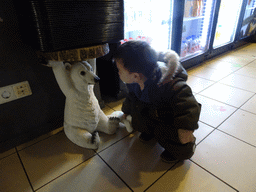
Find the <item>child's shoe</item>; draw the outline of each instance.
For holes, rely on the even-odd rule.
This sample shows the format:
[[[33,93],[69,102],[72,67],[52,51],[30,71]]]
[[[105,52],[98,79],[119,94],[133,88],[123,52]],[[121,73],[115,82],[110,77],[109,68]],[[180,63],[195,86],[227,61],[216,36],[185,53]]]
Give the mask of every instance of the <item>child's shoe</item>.
[[[160,156],[161,160],[167,163],[175,163],[179,161],[179,160],[175,158],[170,154],[172,153],[170,153],[166,150],[164,150]]]
[[[154,135],[153,134],[141,133],[139,137],[140,141],[144,142],[149,141],[154,138]]]

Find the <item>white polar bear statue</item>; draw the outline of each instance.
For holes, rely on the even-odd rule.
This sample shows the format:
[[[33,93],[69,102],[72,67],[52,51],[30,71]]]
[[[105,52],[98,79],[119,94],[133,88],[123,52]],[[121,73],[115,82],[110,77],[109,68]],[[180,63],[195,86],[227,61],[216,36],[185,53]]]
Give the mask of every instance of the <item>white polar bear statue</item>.
[[[65,63],[65,64],[61,61],[49,61],[47,66],[52,67],[56,79],[59,86],[66,98],[64,117],[64,131],[66,135],[71,141],[79,146],[86,148],[92,149],[96,149],[99,147],[100,139],[97,131],[103,132],[107,134],[114,134],[119,126],[119,122],[122,121],[122,112],[115,112],[107,117],[101,109],[99,105],[98,101],[94,93],[93,88],[94,84],[99,80],[99,76],[95,75],[96,67],[96,59],[88,59],[90,60],[77,62],[73,64]],[[131,128],[129,126],[129,133]]]

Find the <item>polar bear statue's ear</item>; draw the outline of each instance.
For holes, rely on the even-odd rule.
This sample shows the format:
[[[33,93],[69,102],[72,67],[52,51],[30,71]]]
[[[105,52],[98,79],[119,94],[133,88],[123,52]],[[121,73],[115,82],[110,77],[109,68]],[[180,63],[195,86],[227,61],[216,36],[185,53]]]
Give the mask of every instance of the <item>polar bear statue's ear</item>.
[[[69,71],[71,68],[71,64],[67,62],[65,64],[64,62],[65,69]]]

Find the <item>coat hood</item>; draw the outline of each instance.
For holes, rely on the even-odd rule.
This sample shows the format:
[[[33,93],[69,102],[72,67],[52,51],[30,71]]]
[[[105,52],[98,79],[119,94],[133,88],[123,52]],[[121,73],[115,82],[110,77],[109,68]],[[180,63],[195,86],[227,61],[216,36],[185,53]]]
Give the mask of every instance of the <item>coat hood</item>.
[[[180,58],[176,52],[172,50],[168,50],[165,52],[159,52],[158,55],[158,65],[161,70],[162,74],[162,76],[158,83],[158,85],[163,85],[173,80],[174,77],[178,77],[183,78],[186,82],[187,78],[187,74],[185,70],[182,66],[179,61]]]

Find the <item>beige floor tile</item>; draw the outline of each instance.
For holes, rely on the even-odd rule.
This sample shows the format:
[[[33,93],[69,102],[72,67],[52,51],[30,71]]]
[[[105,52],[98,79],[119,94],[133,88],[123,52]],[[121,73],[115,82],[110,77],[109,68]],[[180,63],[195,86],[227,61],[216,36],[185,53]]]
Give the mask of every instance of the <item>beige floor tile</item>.
[[[201,63],[201,64],[195,67],[194,67],[187,69],[187,72],[189,76],[192,75],[199,73],[201,73],[203,69],[204,70],[206,68],[204,64],[205,63]]]
[[[201,122],[197,123],[199,124],[199,128],[198,129],[194,131],[194,135],[196,138],[196,144],[197,144],[205,138],[208,134],[214,130],[215,129]]]
[[[216,82],[204,79],[194,76],[189,76],[187,82],[187,83],[191,88],[194,93],[198,93],[208,87],[215,83]]]
[[[120,100],[115,102],[106,103],[106,105],[112,109],[114,109],[116,111],[121,111],[121,109],[123,102],[125,99]]]
[[[115,134],[111,135],[110,135],[103,133],[99,132],[100,140],[101,138],[101,143],[99,147],[96,151],[99,152],[110,146],[115,143],[119,141],[130,134],[131,133],[128,133],[124,125],[125,124],[120,123],[120,125]]]
[[[256,48],[256,43],[247,43],[247,44],[238,48],[239,49],[244,49],[255,50]]]
[[[220,81],[220,83],[221,83],[232,86],[238,88],[242,89],[256,93],[256,79],[237,74],[232,74],[228,76]]]
[[[48,133],[38,137],[39,138],[36,138],[26,143],[22,144],[18,146],[17,145],[17,150],[21,150],[34,144],[39,142],[52,136],[62,131],[63,131],[63,127],[59,128],[58,128]]]
[[[16,153],[16,152],[15,148],[13,148],[9,150],[2,153],[0,153],[0,161],[3,157],[4,158],[14,153]]]
[[[246,44],[245,48],[246,47],[251,50],[255,51],[256,49],[256,43],[250,43]]]
[[[240,69],[240,68],[244,66],[243,64],[232,63],[217,59],[213,59],[215,60],[206,61],[204,65],[207,67],[219,70],[224,70],[229,72],[233,72]]]
[[[200,95],[197,95],[195,96],[198,102],[202,104],[202,107],[200,117],[200,121],[201,121],[216,128],[219,125],[237,109],[220,102],[210,99]]]
[[[114,173],[98,156],[94,156],[94,157],[88,160],[55,180],[37,191],[40,192],[77,192],[81,191],[82,192],[110,192],[114,191],[119,192],[117,191],[127,192],[131,191]]]
[[[231,105],[235,107],[239,107],[242,105],[250,98],[254,95],[254,93],[243,90],[226,85],[218,83],[217,83],[212,86],[208,88],[201,92],[200,91],[200,95],[202,95],[227,104]]]
[[[245,66],[247,67],[251,67],[256,68],[256,60],[252,62]]]
[[[252,67],[246,67],[248,66],[244,67],[235,72],[235,74],[243,75],[248,77],[255,78],[256,78],[256,68]]]
[[[245,103],[241,108],[242,109],[256,114],[256,96],[253,96],[250,100]]]
[[[148,142],[142,143],[138,138],[139,134],[137,131],[134,135],[130,135],[130,137],[127,137],[118,143],[118,145],[114,145],[107,149],[99,153],[99,154],[114,171],[135,191],[144,191],[148,187],[170,168],[174,165],[165,163],[160,160],[160,154],[164,149],[154,140]]]
[[[106,106],[101,110],[103,111],[105,115],[111,115],[112,112],[113,114],[114,110],[105,104]]]
[[[245,49],[240,49],[233,51],[232,55],[234,56],[245,57],[253,59],[256,59],[256,55],[255,50],[253,52],[252,50],[248,48],[243,48]]]
[[[32,192],[29,182],[23,169],[20,161],[17,154],[15,153],[5,158],[0,160],[0,191],[5,192],[20,192],[18,191],[27,192]]]
[[[217,130],[215,130],[211,135],[207,137],[204,141],[197,146],[196,152],[192,158],[192,162],[193,161],[215,175],[219,178],[238,190],[239,191],[254,191],[256,188],[256,168],[255,164],[256,152],[256,148],[223,133]]]
[[[242,140],[247,142],[255,146],[256,148],[256,128],[255,130],[256,122],[256,114],[252,114],[242,110],[238,110],[221,125],[218,129],[223,131]]]
[[[253,44],[249,44],[251,45],[247,45],[239,48],[235,50],[234,49],[233,55],[239,56],[250,57],[256,59],[256,46]]]
[[[196,76],[202,78],[213,81],[218,81],[229,75],[231,72],[223,70],[217,70],[212,68],[206,67],[205,67],[198,70],[190,71],[189,74],[190,75]]]
[[[169,191],[172,192],[221,192],[219,191],[226,192],[232,192],[236,191],[218,179],[195,164],[190,161],[185,161],[185,162],[177,164],[170,170],[151,187],[146,191],[149,192],[154,192],[158,191],[165,192]]]
[[[74,144],[65,136],[64,132],[60,133],[42,141],[23,150],[19,152],[21,158],[23,163],[34,189],[38,189],[38,188],[54,179],[60,175],[71,169],[75,166],[83,162],[94,155],[95,153],[93,150],[85,149],[78,146]]]
[[[244,65],[248,64],[256,59],[251,57],[246,57],[239,55],[235,55],[231,53],[232,54],[226,55],[226,54],[219,57],[216,59],[220,59],[220,60],[235,64],[239,64]]]

